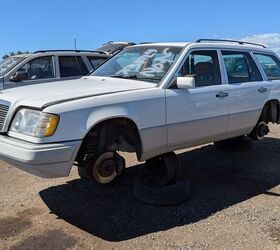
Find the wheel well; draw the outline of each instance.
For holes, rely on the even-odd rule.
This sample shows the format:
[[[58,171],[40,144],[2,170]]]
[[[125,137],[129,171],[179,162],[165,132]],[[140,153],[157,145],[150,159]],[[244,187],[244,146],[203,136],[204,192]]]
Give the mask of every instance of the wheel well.
[[[142,144],[140,136],[139,131],[136,125],[131,119],[125,118],[113,118],[101,122],[95,125],[87,134],[84,138],[76,159],[78,162],[86,159],[88,155],[91,157],[100,153],[107,151],[115,151],[132,152],[136,152],[138,159],[140,158],[142,151]]]
[[[262,111],[260,119],[261,119],[267,123],[271,122],[274,123],[279,123],[280,105],[278,100],[274,99],[269,101],[264,105],[264,107]]]

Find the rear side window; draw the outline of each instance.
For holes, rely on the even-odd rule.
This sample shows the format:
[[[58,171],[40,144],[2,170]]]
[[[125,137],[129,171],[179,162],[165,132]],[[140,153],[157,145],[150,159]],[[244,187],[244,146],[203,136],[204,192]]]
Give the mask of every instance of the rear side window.
[[[105,61],[108,59],[104,57],[100,57],[88,56],[88,60],[89,60],[93,68],[94,69],[95,69],[105,62]]]
[[[61,77],[82,76],[85,75],[87,75],[89,72],[80,56],[59,56],[59,61],[60,73]]]
[[[258,60],[260,63],[269,81],[270,80],[276,80],[280,79],[280,63],[277,57],[270,55],[260,54],[256,53],[255,55]]]
[[[206,86],[217,85],[221,84],[221,80],[220,69],[218,59],[217,51],[208,50],[204,50],[200,51],[195,51],[190,54],[184,63],[180,71],[178,76],[185,77],[190,75],[194,75],[196,87],[201,87]]]
[[[226,51],[222,51],[222,54],[226,69],[228,77],[228,80],[230,84],[247,82],[256,81],[262,81],[262,78],[260,73],[255,63],[251,57],[249,53],[245,52]]]

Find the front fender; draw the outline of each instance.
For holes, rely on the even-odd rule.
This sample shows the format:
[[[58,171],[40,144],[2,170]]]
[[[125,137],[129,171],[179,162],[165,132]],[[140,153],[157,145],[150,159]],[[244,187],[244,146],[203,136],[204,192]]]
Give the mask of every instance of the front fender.
[[[56,113],[60,114],[60,123],[54,135],[48,138],[43,138],[44,142],[80,140],[84,138],[91,129],[99,123],[114,118],[126,118],[134,122],[137,128],[143,144],[143,151],[153,151],[160,148],[165,147],[167,138],[165,99],[165,90],[156,88],[152,89],[145,89],[129,95],[126,93],[121,93],[108,96],[106,95],[98,97],[80,100],[64,103],[46,108],[45,112],[52,113]]]
[[[86,133],[99,123],[108,120],[116,118],[125,118],[129,119],[135,123],[135,124],[139,131],[141,128],[141,124],[140,122],[135,115],[125,108],[124,107],[114,106],[106,106],[108,107],[103,107],[93,111],[89,114],[86,124]],[[83,137],[86,135],[84,133]]]

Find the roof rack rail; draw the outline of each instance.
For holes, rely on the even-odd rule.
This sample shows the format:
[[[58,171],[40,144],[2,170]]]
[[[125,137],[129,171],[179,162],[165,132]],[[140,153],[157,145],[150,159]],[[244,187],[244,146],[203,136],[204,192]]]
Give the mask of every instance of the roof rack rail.
[[[155,42],[141,42],[138,44],[153,44]]]
[[[58,50],[40,50],[33,52],[36,53],[40,53],[55,52],[89,52],[93,53],[106,54],[107,56],[107,53],[103,51],[89,50],[62,50],[56,49]]]
[[[241,45],[242,45],[246,44],[251,45],[259,46],[265,48],[267,47],[263,44],[261,44],[249,42],[235,40],[223,39],[199,39],[195,42],[198,43],[200,43],[204,41],[215,42],[224,42],[237,43]]]

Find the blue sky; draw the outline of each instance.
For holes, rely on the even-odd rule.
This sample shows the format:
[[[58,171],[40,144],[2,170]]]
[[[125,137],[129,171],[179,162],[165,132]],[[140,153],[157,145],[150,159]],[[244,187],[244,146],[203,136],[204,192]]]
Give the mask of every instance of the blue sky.
[[[23,50],[54,49],[73,49],[73,38],[77,37],[77,44],[79,49],[93,49],[105,42],[113,40],[118,41],[192,41],[198,38],[245,38],[262,40],[265,35],[268,42],[273,41],[280,44],[280,23],[279,14],[280,0],[261,1],[237,0],[233,1],[211,0],[194,0],[190,1],[178,0],[167,1],[161,0],[129,0],[110,1],[88,0],[49,0],[43,1],[27,0],[23,1],[13,0],[6,1],[1,0],[1,19],[0,56],[11,51]]]

